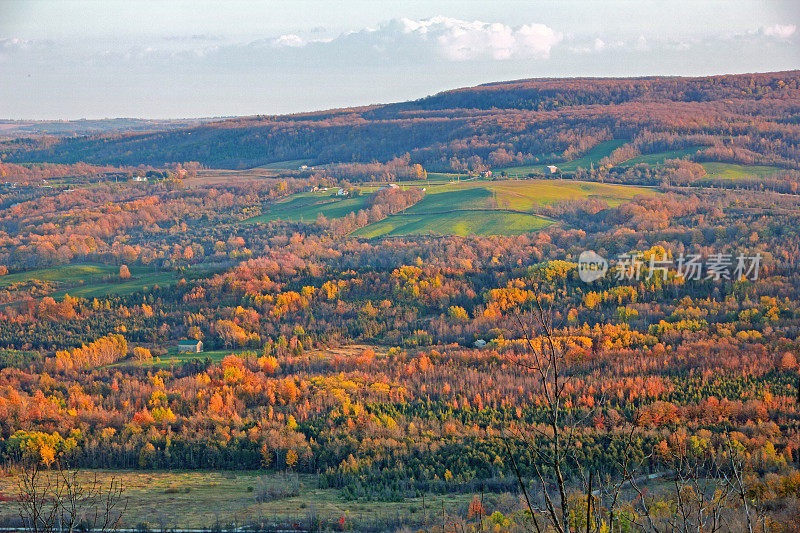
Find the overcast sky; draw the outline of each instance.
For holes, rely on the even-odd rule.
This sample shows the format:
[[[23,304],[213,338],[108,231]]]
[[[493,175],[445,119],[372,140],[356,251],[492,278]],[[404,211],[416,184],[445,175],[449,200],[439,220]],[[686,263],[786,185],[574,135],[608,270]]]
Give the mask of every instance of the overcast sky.
[[[0,0],[0,119],[63,119],[124,117],[169,118],[272,114],[414,99],[447,89],[494,81],[535,77],[668,75],[696,75],[800,69],[800,7],[796,1],[689,0],[627,1],[399,1],[362,0],[276,1],[140,1]]]

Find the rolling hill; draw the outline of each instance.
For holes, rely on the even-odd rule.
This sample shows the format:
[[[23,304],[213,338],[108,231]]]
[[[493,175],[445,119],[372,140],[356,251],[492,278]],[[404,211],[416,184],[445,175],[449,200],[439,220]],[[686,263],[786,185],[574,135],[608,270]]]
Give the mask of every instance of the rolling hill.
[[[451,172],[451,161],[477,157],[488,162],[499,148],[520,155],[561,154],[580,142],[591,147],[606,139],[630,139],[643,131],[675,133],[697,131],[691,124],[699,119],[709,131],[723,131],[731,122],[757,120],[767,123],[783,123],[793,113],[791,103],[800,99],[800,71],[685,78],[672,77],[614,79],[610,78],[542,79],[502,82],[448,91],[415,101],[281,116],[256,116],[207,123],[166,131],[88,135],[55,139],[13,139],[0,144],[5,161],[20,163],[35,162],[163,165],[176,162],[197,161],[209,168],[252,168],[283,161],[309,160],[315,164],[360,161],[384,161],[407,154],[431,171]],[[791,154],[779,147],[770,149],[785,158]]]

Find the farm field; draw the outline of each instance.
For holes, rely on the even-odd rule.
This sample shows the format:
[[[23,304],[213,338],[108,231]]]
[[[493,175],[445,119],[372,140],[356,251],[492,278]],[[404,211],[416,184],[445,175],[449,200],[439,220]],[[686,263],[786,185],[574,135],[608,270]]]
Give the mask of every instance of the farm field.
[[[573,172],[579,168],[588,169],[593,165],[597,165],[603,158],[608,156],[616,149],[628,142],[628,139],[616,139],[600,143],[581,157],[568,162],[554,164],[564,171],[569,172]],[[510,177],[524,177],[531,173],[548,173],[546,164],[536,164],[510,167],[506,167],[495,169],[495,172],[505,172]]]
[[[445,184],[432,187],[423,199],[403,212],[357,230],[353,235],[368,238],[417,234],[492,235],[514,235],[536,231],[550,225],[553,221],[528,213],[537,206],[568,198],[595,198],[605,201],[610,205],[617,205],[639,194],[654,194],[653,190],[645,188],[572,181],[530,180],[509,180],[505,181],[475,181]]]
[[[253,223],[268,222],[276,220],[281,220],[297,222],[301,221],[312,222],[321,214],[327,218],[332,219],[339,218],[363,208],[367,199],[366,195],[355,197],[335,197],[336,188],[332,188],[327,191],[319,191],[296,194],[272,204],[263,214],[246,220],[245,223]],[[372,188],[362,188],[363,192],[368,192]]]
[[[124,295],[151,288],[157,285],[163,287],[177,283],[181,277],[180,273],[172,271],[138,272],[131,271],[133,277],[124,281],[110,281],[97,284],[86,284],[57,291],[50,295],[57,299],[67,294],[73,297],[91,298],[112,295]]]
[[[424,510],[422,497],[408,498],[401,502],[362,502],[345,500],[337,488],[319,488],[318,476],[244,471],[86,471],[81,474],[88,480],[96,473],[99,480],[107,484],[113,477],[123,485],[128,502],[123,527],[139,527],[143,529],[162,530],[177,528],[209,528],[237,523],[293,524],[305,521],[314,513],[321,521],[331,524],[338,522],[343,517],[352,524],[402,520],[423,525],[426,514],[430,521],[441,520],[442,505],[447,513],[464,514],[471,500],[472,494],[431,494],[427,496]],[[16,480],[12,477],[3,477],[0,481],[0,494],[14,494]],[[0,521],[6,523],[14,519],[15,506],[0,506]],[[286,496],[258,503],[255,495],[271,491],[274,495],[289,492]],[[499,499],[498,495],[491,495],[491,499]],[[290,495],[296,488],[298,495]]]
[[[72,285],[97,282],[103,280],[104,277],[115,275],[119,269],[109,265],[89,264],[84,265],[69,265],[8,274],[4,276],[0,276],[0,288],[8,286],[15,283],[23,283],[35,279],[48,282],[71,284]]]
[[[417,214],[395,215],[361,228],[352,234],[356,236],[370,238],[422,234],[456,235],[463,236],[472,234],[481,235],[515,235],[533,232],[548,226],[553,221],[534,215],[496,210],[490,211],[481,211],[470,210],[438,214]]]
[[[475,180],[456,182],[416,182],[402,185],[406,187],[426,187],[426,195],[421,201],[402,212],[357,230],[352,235],[369,238],[387,236],[421,234],[464,235],[514,235],[535,231],[552,224],[551,220],[528,213],[535,207],[563,199],[594,198],[615,206],[640,194],[651,195],[656,193],[650,188],[567,180],[543,180],[507,180],[497,181]],[[277,202],[264,214],[244,221],[250,223],[278,220],[313,222],[320,213],[329,219],[339,218],[363,208],[367,200],[367,194],[352,198],[339,198],[332,196],[334,188],[327,191],[299,193]],[[363,187],[364,192],[374,191],[377,187]]]
[[[233,181],[240,183],[255,182],[280,175],[282,171],[262,168],[256,168],[252,169],[239,170],[223,169],[206,169],[198,171],[198,176],[184,181],[186,188],[199,188],[216,185],[227,184]]]
[[[640,194],[653,195],[656,191],[645,187],[641,187],[568,180],[542,180],[531,180],[474,181],[457,183],[450,183],[432,187],[421,201],[406,210],[405,214],[424,214],[445,210],[486,209],[504,209],[520,211],[529,211],[538,206],[564,199],[587,198],[595,198],[603,200],[613,207]]]
[[[257,353],[253,350],[230,349],[224,350],[209,350],[198,353],[193,353],[179,352],[176,347],[171,347],[166,354],[158,357],[154,357],[151,363],[136,363],[140,366],[165,367],[182,364],[197,359],[204,360],[208,358],[215,363],[221,362],[225,356],[233,354],[243,358],[254,357],[258,357]],[[131,361],[127,360],[120,364],[130,365]]]
[[[468,177],[467,174],[453,173],[428,172],[427,177],[429,182],[440,181],[451,181],[457,179],[457,178],[464,179]]]
[[[177,283],[182,277],[191,278],[202,274],[202,267],[193,268],[183,273],[176,271],[156,271],[144,267],[130,266],[132,278],[123,281],[116,278],[120,267],[109,265],[87,264],[77,264],[19,272],[0,276],[0,289],[16,283],[24,283],[36,280],[48,283],[52,288],[47,295],[58,299],[67,294],[73,297],[91,298],[112,295],[127,295],[157,285],[163,287]]]
[[[313,159],[298,159],[294,160],[289,160],[274,162],[256,167],[260,169],[277,170],[297,170],[300,166],[305,165],[309,166],[313,163]]]
[[[696,154],[696,153],[705,147],[700,146],[686,148],[686,149],[648,154],[644,154],[630,159],[623,162],[618,165],[620,167],[630,167],[639,164],[644,164],[652,166],[662,164],[668,159],[677,159]]]
[[[197,359],[204,360],[208,358],[215,364],[220,363],[227,355],[235,355],[243,359],[256,359],[261,356],[260,350],[250,349],[226,349],[206,350],[200,353],[192,353],[178,352],[176,345],[168,349],[166,354],[154,358],[148,363],[143,363],[129,359],[111,366],[130,366],[132,362],[137,366],[167,367],[182,364]],[[382,347],[369,345],[354,344],[335,348],[327,348],[323,350],[309,350],[308,355],[321,360],[335,356],[346,357],[352,357],[357,355],[365,349],[370,349],[377,353],[381,353],[385,351]]]
[[[717,178],[728,179],[761,178],[768,177],[782,170],[773,166],[751,165],[742,165],[729,163],[711,162],[707,162],[701,164],[707,172],[706,179],[712,179]]]

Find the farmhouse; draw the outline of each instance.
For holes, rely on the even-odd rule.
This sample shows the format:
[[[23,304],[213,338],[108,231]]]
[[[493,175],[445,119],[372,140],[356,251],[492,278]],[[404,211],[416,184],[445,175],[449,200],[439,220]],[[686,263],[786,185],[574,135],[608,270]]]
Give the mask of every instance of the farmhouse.
[[[560,169],[556,166],[552,165],[548,165],[547,168],[548,169],[550,174],[554,174],[558,172],[559,170]]]
[[[178,343],[178,352],[201,353],[203,350],[203,345],[202,341],[198,340],[193,340],[181,339]]]
[[[345,189],[341,188],[336,192],[337,196],[345,196],[347,195],[347,191]]]

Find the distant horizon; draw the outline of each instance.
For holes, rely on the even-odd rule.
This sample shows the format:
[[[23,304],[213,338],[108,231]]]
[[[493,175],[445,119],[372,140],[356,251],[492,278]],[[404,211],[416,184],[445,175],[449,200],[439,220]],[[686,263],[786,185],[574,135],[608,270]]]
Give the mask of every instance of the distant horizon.
[[[399,100],[348,105],[344,106],[301,110],[283,113],[257,113],[241,115],[216,115],[151,117],[143,116],[119,116],[39,119],[0,117],[0,123],[16,122],[23,123],[47,123],[94,122],[124,120],[173,122],[188,121],[201,121],[208,122],[229,120],[262,116],[287,116],[318,113],[322,112],[353,108],[361,108],[373,106],[383,106],[419,100],[442,93],[483,86],[542,80],[557,80],[580,79],[586,80],[619,79],[676,78],[698,78],[752,75],[799,72],[800,68],[794,69],[763,71],[733,72],[710,74],[688,75],[656,74],[651,74],[624,76],[548,76],[489,81],[476,84],[454,87],[427,94],[422,96]]]
[[[395,3],[347,0],[335,4],[311,0],[253,2],[248,0],[233,0],[223,3],[207,0],[96,2],[89,0],[0,0],[0,117],[24,120],[93,120],[111,117],[146,117],[153,120],[287,114],[411,100],[450,89],[508,80],[537,78],[687,76],[791,70],[800,68],[800,12],[790,0],[672,1],[666,4],[657,0],[547,1],[500,0],[490,3],[448,0]]]

